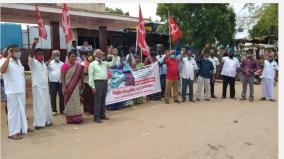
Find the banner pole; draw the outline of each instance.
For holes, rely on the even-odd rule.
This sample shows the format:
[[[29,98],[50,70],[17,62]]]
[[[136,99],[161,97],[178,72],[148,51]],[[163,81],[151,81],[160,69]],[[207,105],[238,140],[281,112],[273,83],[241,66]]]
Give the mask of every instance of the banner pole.
[[[137,52],[138,42],[138,25],[136,28],[136,47],[135,52]]]
[[[169,35],[169,39],[170,51],[171,49],[171,41],[170,28],[170,24],[169,17],[170,13],[169,15],[169,9],[168,12],[168,23]]]

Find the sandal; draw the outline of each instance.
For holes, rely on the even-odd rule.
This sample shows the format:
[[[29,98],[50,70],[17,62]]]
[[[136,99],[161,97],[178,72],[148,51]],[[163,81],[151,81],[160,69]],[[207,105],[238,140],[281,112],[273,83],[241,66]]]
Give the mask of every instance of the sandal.
[[[16,135],[8,136],[9,139],[18,140],[22,139],[24,137],[18,134],[14,134]]]
[[[28,127],[27,132],[33,132],[34,130],[30,128],[29,129]]]
[[[46,123],[46,126],[52,126],[54,124],[52,123]]]

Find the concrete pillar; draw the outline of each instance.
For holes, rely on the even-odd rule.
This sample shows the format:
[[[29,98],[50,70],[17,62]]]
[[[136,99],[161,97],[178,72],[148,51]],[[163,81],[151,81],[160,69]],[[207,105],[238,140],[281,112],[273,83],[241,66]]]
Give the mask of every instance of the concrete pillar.
[[[107,51],[107,27],[105,26],[100,26],[99,29],[99,45],[100,45],[99,47],[102,51],[106,53]]]

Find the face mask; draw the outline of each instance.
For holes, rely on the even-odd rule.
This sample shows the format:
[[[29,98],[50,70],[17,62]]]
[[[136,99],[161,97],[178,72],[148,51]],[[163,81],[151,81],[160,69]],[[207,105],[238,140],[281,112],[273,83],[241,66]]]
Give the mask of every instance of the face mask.
[[[20,59],[21,56],[21,52],[15,52],[14,54],[14,58],[15,57],[18,59]]]
[[[246,57],[251,58],[252,56],[252,54],[248,54],[248,56]]]
[[[107,57],[107,61],[109,62],[112,61],[112,57]]]
[[[96,59],[100,64],[102,60],[102,58],[100,58],[100,59],[96,57]]]
[[[54,60],[57,62],[59,62],[60,58],[57,56],[53,58],[55,59]]]
[[[41,62],[42,60],[43,62],[44,56],[42,55],[38,55],[37,54],[36,59]]]
[[[175,55],[173,54],[170,55],[171,58],[175,58]]]
[[[229,58],[233,58],[234,56],[234,54],[229,54]]]

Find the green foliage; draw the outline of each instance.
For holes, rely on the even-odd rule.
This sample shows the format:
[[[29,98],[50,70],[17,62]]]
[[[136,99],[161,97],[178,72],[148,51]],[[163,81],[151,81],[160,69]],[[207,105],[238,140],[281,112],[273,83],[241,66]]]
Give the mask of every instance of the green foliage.
[[[129,12],[122,13],[124,12],[120,9],[118,8],[116,8],[114,9],[106,7],[106,11],[112,13],[113,14],[120,15],[124,15],[129,16]]]
[[[271,3],[269,4],[265,4],[256,11],[255,16],[256,18],[257,16],[257,22],[249,32],[252,38],[253,37],[259,37],[263,36],[272,35],[276,37],[278,37],[278,4],[276,3]]]
[[[219,40],[219,44],[225,45],[228,44],[233,45],[233,38],[235,31],[235,18],[236,16],[232,8],[227,4],[202,4],[176,3],[174,4],[165,3],[161,4],[158,4],[157,11],[157,15],[161,16],[161,21],[165,22],[165,26],[159,29],[160,32],[168,32],[168,12],[178,24],[182,31],[183,36],[180,43],[184,44],[188,44],[195,47],[199,50],[206,42],[213,43]]]

